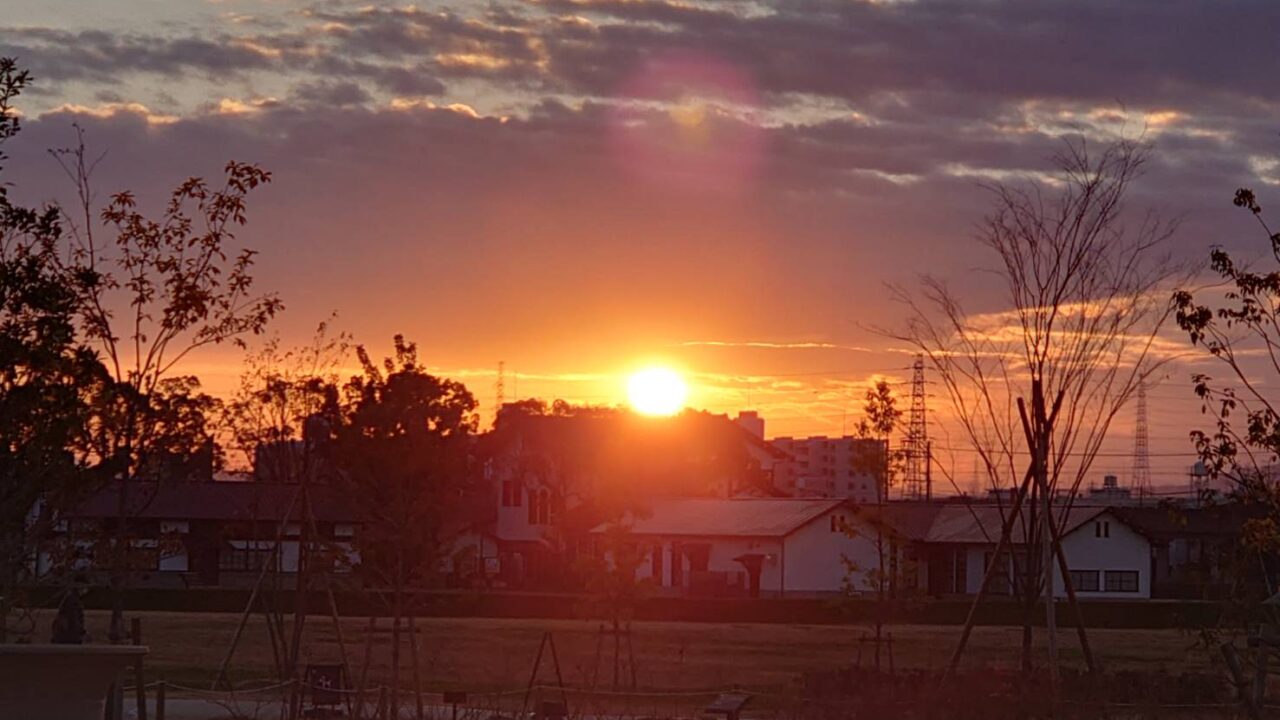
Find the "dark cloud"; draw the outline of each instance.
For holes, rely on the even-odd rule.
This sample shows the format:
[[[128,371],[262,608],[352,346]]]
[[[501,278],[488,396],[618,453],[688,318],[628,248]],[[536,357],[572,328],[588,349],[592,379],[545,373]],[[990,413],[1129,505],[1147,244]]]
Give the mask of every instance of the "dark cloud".
[[[307,82],[299,85],[294,89],[293,98],[303,104],[330,107],[342,107],[354,105],[359,105],[369,102],[372,98],[364,89],[354,82]]]
[[[48,28],[0,29],[0,55],[17,57],[38,77],[53,81],[88,80],[101,83],[118,81],[121,73],[142,72],[171,77],[194,71],[224,77],[252,70],[272,67],[274,63],[270,54],[250,44],[227,37],[205,38],[190,37],[170,38],[140,35],[122,35],[99,31],[73,32]]]

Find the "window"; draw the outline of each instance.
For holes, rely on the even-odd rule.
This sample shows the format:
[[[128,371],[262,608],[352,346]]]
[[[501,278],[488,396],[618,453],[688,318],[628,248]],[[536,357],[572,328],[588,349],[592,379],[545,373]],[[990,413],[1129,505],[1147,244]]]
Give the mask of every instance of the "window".
[[[961,594],[965,594],[968,590],[967,573],[967,562],[968,550],[961,548],[954,551],[954,577],[953,592]]]
[[[1009,566],[1009,554],[1003,554],[997,559],[993,557],[993,552],[985,552],[984,557],[984,572],[990,568],[994,561],[998,566],[992,577],[988,590],[992,595],[1011,595],[1011,580]]]
[[[528,523],[532,525],[546,525],[550,524],[550,496],[548,490],[544,489],[538,491],[529,493],[530,502],[528,508]]]
[[[260,571],[268,562],[272,555],[271,549],[263,548],[224,548],[219,552],[218,563],[220,571]]]
[[[522,503],[523,488],[520,482],[512,480],[507,480],[502,482],[502,507],[520,507]]]
[[[127,549],[126,563],[129,570],[138,571],[155,571],[159,569],[160,555],[157,547],[147,547],[133,546]]]
[[[1100,538],[1109,538],[1109,521],[1095,521],[1095,537]]]
[[[1105,590],[1108,592],[1124,592],[1135,593],[1139,591],[1139,571],[1105,571]]]
[[[1073,589],[1078,592],[1096,592],[1100,590],[1099,583],[1099,571],[1095,570],[1072,570],[1069,575],[1070,581]]]

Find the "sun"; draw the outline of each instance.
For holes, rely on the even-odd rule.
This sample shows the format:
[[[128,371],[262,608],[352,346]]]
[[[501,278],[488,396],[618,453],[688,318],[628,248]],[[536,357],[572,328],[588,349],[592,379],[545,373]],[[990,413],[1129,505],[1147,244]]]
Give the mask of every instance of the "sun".
[[[687,384],[679,374],[671,369],[658,367],[637,371],[629,377],[627,386],[629,402],[633,409],[642,414],[656,416],[668,416],[676,414],[683,408],[688,392]]]

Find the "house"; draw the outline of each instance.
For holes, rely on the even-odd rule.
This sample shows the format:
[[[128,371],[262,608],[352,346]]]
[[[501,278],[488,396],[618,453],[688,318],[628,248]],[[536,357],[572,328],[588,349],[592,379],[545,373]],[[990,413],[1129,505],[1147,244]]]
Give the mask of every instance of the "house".
[[[770,477],[771,466],[785,455],[727,416],[691,411],[669,418],[645,417],[621,410],[582,408],[546,413],[544,407],[525,411],[510,403],[483,444],[485,479],[493,485],[497,512],[493,532],[497,541],[501,583],[512,588],[566,587],[574,564],[590,541],[592,528],[611,515],[661,496],[705,497],[764,496],[775,494]]]
[[[1122,507],[1113,509],[1114,513],[1149,538],[1152,545],[1151,572],[1154,598],[1216,599],[1250,584],[1261,593],[1271,594],[1280,573],[1280,559],[1272,555],[1261,556],[1244,550],[1241,542],[1249,522],[1268,518],[1268,510],[1264,505],[1234,502],[1201,507],[1192,507],[1170,504],[1142,507]]]
[[[978,593],[988,568],[995,562],[1003,569],[995,574],[987,592],[994,595],[1011,595],[1018,580],[1018,568],[1025,567],[1031,554],[1041,552],[1040,544],[1028,545],[1027,523],[1020,519],[1012,525],[1009,549],[998,558],[996,552],[1008,506],[962,503],[921,505],[903,504],[862,511],[873,520],[881,520],[915,545],[917,554],[926,560],[920,565],[919,585],[932,596],[971,595]],[[1062,549],[1076,595],[1083,599],[1120,599],[1151,598],[1152,586],[1152,542],[1147,532],[1109,507],[1054,507],[1060,527]],[[1066,597],[1066,586],[1060,570],[1055,575],[1055,595]]]
[[[622,522],[628,527],[627,537],[642,548],[643,559],[636,578],[649,580],[660,595],[793,597],[874,591],[871,573],[879,564],[879,541],[896,566],[900,557],[904,568],[909,550],[858,517],[846,501],[839,499],[807,498],[692,498],[670,497],[651,500],[643,513],[631,515]],[[592,534],[602,539],[609,528],[606,523],[593,527]]]
[[[296,576],[304,532],[300,488],[297,484],[227,481],[130,483],[126,512],[130,547],[128,561],[135,587],[252,586],[270,561],[282,576]],[[58,565],[84,573],[93,581],[105,581],[106,563],[99,550],[103,540],[110,537],[118,519],[119,485],[105,487],[57,518],[52,535],[41,540],[35,571],[41,577]],[[348,573],[359,560],[353,542],[361,520],[333,487],[318,485],[307,488],[315,526],[317,550],[332,561],[335,573]]]

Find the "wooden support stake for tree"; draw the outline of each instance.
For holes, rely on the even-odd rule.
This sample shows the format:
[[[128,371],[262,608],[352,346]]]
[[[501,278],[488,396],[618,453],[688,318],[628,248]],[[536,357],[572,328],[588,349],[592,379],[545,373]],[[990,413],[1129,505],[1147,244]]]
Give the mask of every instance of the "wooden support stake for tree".
[[[550,635],[549,631],[544,633],[540,641],[532,668],[530,678],[527,685],[521,708],[521,717],[525,716],[527,712],[529,699],[535,686],[538,671],[547,640]]]
[[[957,669],[976,620],[977,609],[986,595],[987,589],[999,565],[999,558],[1010,542],[1012,527],[1018,516],[1034,476],[1034,465],[1028,469],[1016,494],[1009,514],[1002,524],[1001,535],[989,566],[984,574],[983,582],[969,609],[960,639],[941,680],[944,684]],[[1048,419],[1050,426],[1054,422],[1061,408],[1064,396],[1060,390]],[[1021,411],[1025,414],[1025,405],[1021,397],[1018,402]]]
[[[991,561],[984,574],[983,581],[969,609],[959,642],[951,657],[942,679],[944,683],[957,669],[976,620],[977,610],[987,593],[987,589],[994,577],[999,565],[999,559],[1009,544],[1012,526],[1016,519],[1026,496],[1033,476],[1032,470],[1029,468],[1015,496],[1013,505],[1002,526],[1002,531]]]
[[[1056,522],[1050,514],[1049,520],[1058,568],[1063,578],[1069,606],[1072,610],[1077,632],[1087,669],[1092,674],[1097,674],[1101,669],[1092,651],[1088,638],[1082,610],[1074,589],[1064,551],[1061,545],[1061,535]]]
[[[1220,650],[1223,655],[1233,683],[1236,687],[1239,700],[1252,720],[1261,720],[1261,713],[1259,708],[1254,704],[1248,683],[1245,679],[1239,658],[1234,646],[1229,642],[1225,642],[1220,645]]]
[[[134,662],[136,688],[135,692],[137,711],[138,720],[147,720],[147,713],[145,679],[143,656],[139,654]],[[131,637],[133,645],[143,645],[141,618],[135,617],[131,619]]]
[[[1265,705],[1265,697],[1270,656],[1272,651],[1267,642],[1267,625],[1260,626],[1254,661],[1255,673],[1252,690],[1252,705],[1260,715]]]
[[[156,720],[166,720],[166,681],[160,680],[157,685],[156,692],[156,700],[155,711]]]
[[[1056,698],[1058,681],[1058,662],[1056,616],[1053,575],[1053,545],[1050,527],[1052,508],[1051,490],[1048,479],[1048,451],[1052,436],[1052,421],[1046,416],[1042,381],[1038,378],[1032,381],[1032,416],[1029,420],[1023,399],[1018,400],[1018,410],[1026,441],[1033,458],[1033,466],[1036,478],[1035,482],[1040,501],[1041,555],[1038,565],[1043,595],[1049,674],[1049,685],[1051,698]],[[1032,606],[1031,594],[1033,578],[1029,578],[1028,589],[1028,607]]]
[[[365,697],[368,673],[371,662],[373,636],[376,631],[377,616],[370,615],[365,637],[364,657],[358,684],[356,720],[361,720],[364,715]]]
[[[627,622],[627,638],[628,654],[630,669],[630,678],[631,690],[634,691],[637,689],[637,679],[635,658],[634,647],[632,639],[632,631],[631,623]]]
[[[415,622],[415,608],[410,608],[407,620],[410,638],[411,661],[413,666],[416,720],[424,720],[424,710],[422,694],[422,680],[420,668],[418,641]]]
[[[550,631],[546,631],[543,635],[537,651],[521,709],[521,718],[527,714],[529,700],[536,683],[538,670],[545,650],[549,650],[556,676],[557,686],[560,691],[562,704],[568,709],[567,694],[553,637]]]
[[[556,676],[557,684],[560,690],[562,704],[564,705],[567,711],[568,706],[567,695],[556,648],[553,637],[548,630],[547,637]]]
[[[262,585],[265,581],[269,569],[278,556],[281,544],[288,520],[298,499],[301,487],[292,497],[283,520],[279,523],[274,544],[272,551],[260,571],[240,619],[230,645],[220,665],[219,670],[212,685],[210,690],[217,690],[226,679],[226,673],[239,641],[259,596]],[[271,622],[268,618],[268,629],[271,633]],[[277,668],[278,672],[282,669],[277,660]],[[273,651],[275,647],[275,638],[273,634]],[[287,678],[280,676],[282,681]]]

